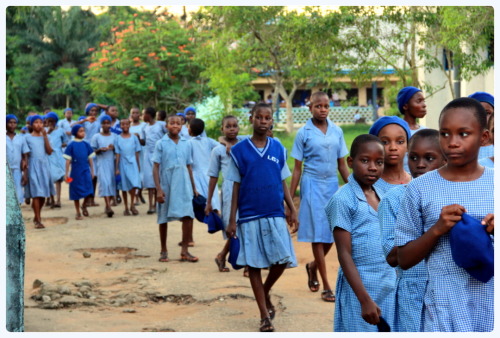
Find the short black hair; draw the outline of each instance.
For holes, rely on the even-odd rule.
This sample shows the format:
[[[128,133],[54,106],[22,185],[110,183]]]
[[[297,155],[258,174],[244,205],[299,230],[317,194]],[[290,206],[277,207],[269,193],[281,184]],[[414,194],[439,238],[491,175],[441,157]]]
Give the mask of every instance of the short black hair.
[[[166,111],[162,110],[159,110],[158,113],[158,120],[165,121],[165,120],[167,116],[167,115]]]
[[[262,108],[266,108],[270,110],[271,112],[273,111],[271,105],[268,104],[263,102],[259,102],[251,109],[250,114],[251,115],[253,116],[255,112],[256,112]]]
[[[440,124],[443,114],[450,109],[463,108],[472,110],[472,111],[482,130],[487,129],[487,114],[484,108],[480,102],[474,99],[466,97],[461,97],[463,98],[458,98],[453,100],[446,105],[440,113],[439,122]]]
[[[193,118],[195,119],[192,119],[189,126],[191,131],[194,136],[198,136],[199,135],[204,131],[205,125],[204,121],[198,118]]]
[[[491,130],[494,126],[494,113],[492,113],[488,120],[487,125],[488,130]]]
[[[144,114],[147,114],[148,115],[154,119],[156,114],[156,109],[152,107],[148,107],[144,109]]]
[[[237,120],[237,118],[233,115],[225,115],[222,120],[221,123],[222,127],[223,126],[226,120],[233,118]]]
[[[375,142],[381,145],[383,149],[383,144],[381,140],[376,136],[369,134],[361,134],[356,137],[353,141],[351,145],[350,154],[351,159],[356,157],[362,145],[367,144],[365,143]]]
[[[440,152],[442,152],[439,141],[439,133],[437,130],[429,128],[425,128],[418,131],[410,138],[408,145],[408,152],[409,152],[414,143],[421,139],[427,139],[431,142],[434,147],[438,148]]]
[[[310,102],[313,102],[316,97],[319,97],[324,96],[328,98],[329,98],[328,94],[325,92],[321,91],[317,91],[312,94],[310,98]]]

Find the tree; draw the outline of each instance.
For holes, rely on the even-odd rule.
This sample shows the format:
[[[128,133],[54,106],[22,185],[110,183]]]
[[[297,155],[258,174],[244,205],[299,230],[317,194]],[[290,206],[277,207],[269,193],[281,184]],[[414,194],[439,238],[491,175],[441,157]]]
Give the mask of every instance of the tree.
[[[83,77],[78,74],[78,69],[73,67],[71,68],[61,67],[56,70],[53,70],[49,72],[50,77],[48,80],[47,87],[49,90],[49,95],[57,97],[61,95],[65,97],[65,106],[70,108],[70,98],[78,95],[82,91],[83,85]]]

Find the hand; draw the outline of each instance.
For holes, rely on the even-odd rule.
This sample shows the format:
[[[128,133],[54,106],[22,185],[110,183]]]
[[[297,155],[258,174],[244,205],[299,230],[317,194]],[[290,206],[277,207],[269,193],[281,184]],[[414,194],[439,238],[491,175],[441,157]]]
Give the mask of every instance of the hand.
[[[118,175],[120,175],[120,171],[117,169],[115,172],[115,176]]]
[[[24,186],[28,183],[28,179],[26,175],[22,175],[21,184],[23,186]]]
[[[297,216],[295,209],[290,210],[289,208],[285,208],[285,212],[287,224],[291,227],[290,228],[292,234],[296,232],[297,232],[299,224]]]
[[[198,191],[195,189],[194,190],[194,197],[198,197],[199,195]]]
[[[226,146],[226,153],[229,154],[230,154],[231,146],[232,145],[228,143]]]
[[[491,234],[494,234],[494,214],[490,213],[492,214],[487,214],[481,222],[481,224],[485,225],[486,227],[486,231]]]
[[[226,234],[228,238],[231,238],[235,236],[236,234],[236,223],[234,221],[230,221],[230,222],[226,229]]]
[[[107,149],[110,150],[114,150],[114,146],[115,145],[111,144],[109,145],[108,145]]]
[[[91,172],[91,177],[93,181],[95,177],[95,176],[94,172]]]
[[[86,119],[86,121],[91,122],[91,123],[96,121],[96,117],[94,116],[88,116]]]
[[[438,235],[441,236],[449,232],[456,223],[462,219],[462,214],[466,212],[466,210],[462,205],[454,204],[443,207],[439,219],[435,225],[436,229]]]
[[[162,189],[157,189],[157,202],[161,204],[165,202],[166,195],[165,194]]]
[[[42,128],[42,134],[44,137],[47,136],[47,132],[45,128]]]
[[[214,211],[213,210],[212,205],[211,207],[211,202],[209,201],[207,201],[205,210],[203,211],[206,213],[204,214],[208,216],[210,212]]]
[[[361,315],[364,320],[368,323],[374,325],[378,324],[380,320],[379,317],[381,315],[381,311],[377,304],[371,299],[370,299],[366,302],[361,304],[361,311],[362,311]]]
[[[108,147],[103,147],[99,149],[101,152],[106,152],[108,149]]]

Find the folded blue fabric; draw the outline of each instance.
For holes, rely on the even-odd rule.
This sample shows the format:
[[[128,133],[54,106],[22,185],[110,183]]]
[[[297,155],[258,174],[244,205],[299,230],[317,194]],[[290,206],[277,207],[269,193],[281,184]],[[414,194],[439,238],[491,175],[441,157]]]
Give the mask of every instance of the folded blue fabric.
[[[121,180],[121,176],[122,175],[119,174],[115,175],[115,180],[116,184],[119,184],[120,183],[122,179]]]
[[[380,316],[379,319],[380,320],[378,324],[377,323],[378,332],[391,332],[391,329],[387,322],[384,318]]]
[[[238,255],[240,250],[240,247],[239,238],[235,236],[230,238],[230,244],[228,262],[232,265],[233,269],[238,270],[244,267],[245,266],[238,265],[237,262]]]
[[[206,216],[205,214],[204,221],[202,221],[208,225],[208,232],[212,234],[218,232],[216,231],[224,230],[222,219],[220,218],[218,214],[212,211],[207,215]]]
[[[204,196],[200,195],[196,196],[198,197],[194,197],[192,201],[194,214],[196,219],[201,222],[204,222],[205,215],[206,199]]]
[[[487,283],[494,275],[494,251],[492,241],[481,222],[465,213],[464,213],[461,220],[454,225],[450,232],[450,244],[453,258],[456,264],[466,270],[470,275],[478,280]]]

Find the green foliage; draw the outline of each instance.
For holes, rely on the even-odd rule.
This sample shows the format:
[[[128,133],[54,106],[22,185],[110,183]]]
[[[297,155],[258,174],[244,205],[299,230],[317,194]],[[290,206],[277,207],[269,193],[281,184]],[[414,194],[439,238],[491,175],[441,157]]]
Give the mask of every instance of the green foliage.
[[[49,90],[48,94],[56,97],[61,95],[66,98],[65,106],[70,108],[70,99],[71,97],[75,98],[82,91],[83,83],[83,77],[78,74],[78,69],[74,67],[70,68],[61,67],[56,70],[51,70],[49,73],[50,77],[48,80],[47,87]]]

